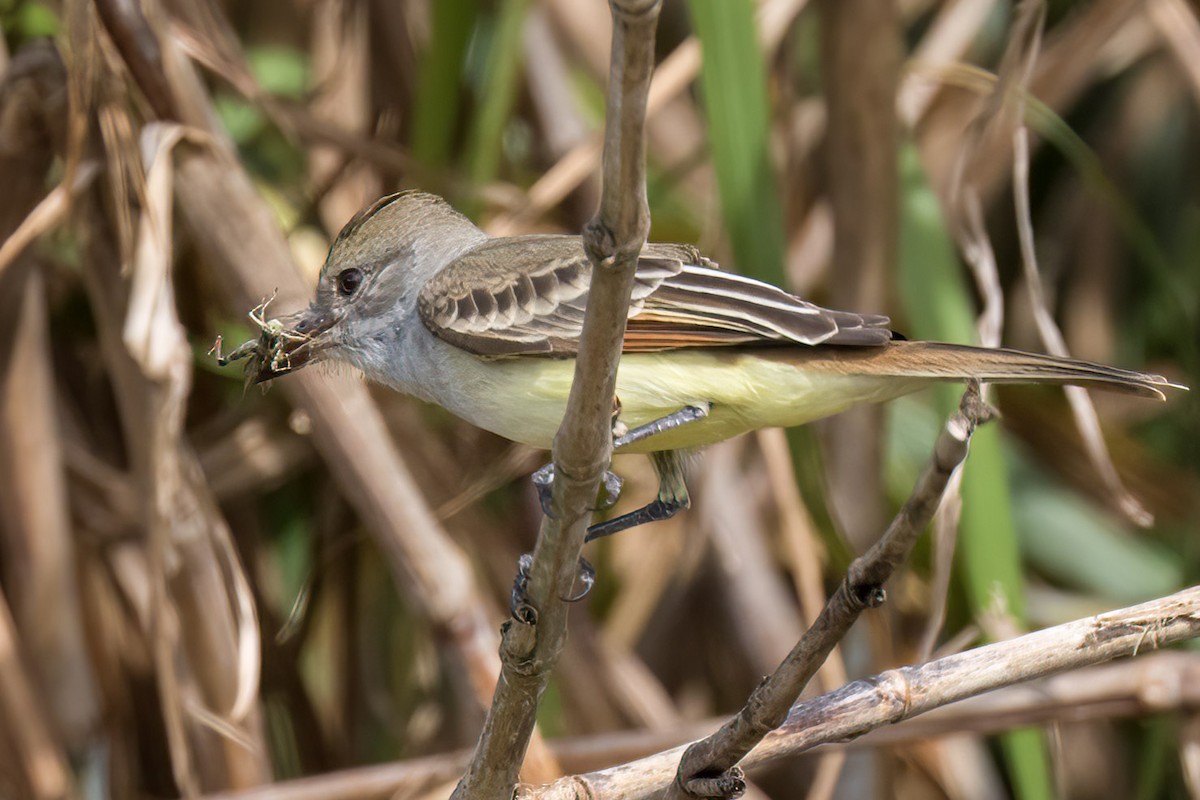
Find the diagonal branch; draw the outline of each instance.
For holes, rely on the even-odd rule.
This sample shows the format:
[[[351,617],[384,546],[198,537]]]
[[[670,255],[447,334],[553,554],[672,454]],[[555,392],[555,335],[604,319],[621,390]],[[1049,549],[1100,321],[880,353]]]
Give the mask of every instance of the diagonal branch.
[[[654,40],[660,0],[610,0],[614,23],[603,164],[603,189],[599,213],[584,230],[585,248],[593,264],[593,276],[573,383],[564,418],[553,446],[554,480],[551,513],[543,522],[528,574],[526,600],[505,625],[501,644],[502,674],[472,760],[452,797],[457,798],[510,798],[534,723],[538,703],[566,637],[567,607],[562,598],[570,595],[601,477],[611,458],[611,420],[616,376],[636,261],[650,227],[646,196],[643,133],[647,93],[654,63]]]
[[[690,797],[734,797],[745,788],[736,765],[772,730],[783,724],[794,701],[864,609],[881,605],[885,599],[883,584],[907,558],[916,540],[933,516],[951,475],[965,459],[973,430],[991,417],[991,409],[980,399],[978,383],[969,383],[958,412],[951,417],[935,445],[933,456],[912,494],[884,534],[870,550],[851,564],[846,578],[809,629],[777,670],[757,686],[740,712],[713,735],[688,747],[681,759],[676,778],[663,796],[668,800],[683,800]]]

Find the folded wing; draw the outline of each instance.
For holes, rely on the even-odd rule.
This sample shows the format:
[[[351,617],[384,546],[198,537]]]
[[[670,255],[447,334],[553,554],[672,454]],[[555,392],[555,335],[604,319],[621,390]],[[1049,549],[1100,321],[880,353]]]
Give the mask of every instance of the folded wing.
[[[472,353],[494,357],[524,355],[573,356],[577,351],[592,270],[577,236],[530,236],[491,240],[443,269],[421,289],[418,306],[423,322],[435,335]],[[822,309],[768,284],[720,270],[691,246],[650,244],[643,249],[637,267],[624,346],[625,353],[704,347],[800,344],[882,345],[893,338],[886,317]]]

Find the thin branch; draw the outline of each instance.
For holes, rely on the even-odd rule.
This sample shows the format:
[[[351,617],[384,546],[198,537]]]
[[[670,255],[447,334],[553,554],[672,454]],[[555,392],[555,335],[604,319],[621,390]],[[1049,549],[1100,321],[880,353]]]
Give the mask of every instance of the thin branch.
[[[707,796],[704,791],[716,790],[723,797],[736,790],[736,772],[732,770],[769,732],[784,722],[793,703],[836,644],[840,641],[864,609],[881,605],[885,600],[883,585],[908,556],[915,541],[933,516],[949,479],[966,456],[970,438],[977,425],[990,419],[991,411],[980,399],[978,385],[971,383],[964,394],[959,410],[948,422],[937,442],[930,462],[912,494],[884,534],[868,552],[851,564],[848,574],[811,628],[807,631],[775,673],[758,685],[739,713],[712,736],[689,747],[682,758],[674,781],[664,796],[670,800]],[[707,778],[716,775],[732,778],[730,783],[715,787],[696,784],[697,775]]]
[[[69,187],[65,182],[59,184],[44,197],[15,230],[5,237],[0,246],[0,274],[10,265],[39,237],[58,226],[68,215],[72,201],[88,189],[99,171],[99,164],[90,160],[79,166]]]
[[[1070,355],[1065,339],[1049,310],[1050,304],[1044,290],[1036,253],[1029,193],[1029,149],[1028,132],[1024,124],[1018,124],[1013,134],[1014,202],[1023,273],[1029,300],[1040,339],[1050,354],[1065,357]],[[1104,439],[1096,409],[1087,390],[1077,386],[1067,386],[1064,390],[1087,454],[1115,508],[1128,520],[1142,527],[1153,525],[1154,517],[1123,483]]]
[[[779,506],[783,558],[792,574],[804,624],[811,625],[818,617],[826,599],[821,566],[826,560],[815,524],[799,493],[797,478],[785,434],[781,428],[762,429],[756,434],[771,485],[771,494]],[[848,679],[844,660],[836,647],[819,670],[817,676],[822,692],[842,686]]]
[[[613,33],[603,166],[603,188],[598,215],[585,227],[584,245],[594,270],[573,383],[564,418],[552,450],[555,473],[550,515],[543,521],[528,576],[527,599],[505,626],[501,646],[502,674],[472,761],[454,793],[453,798],[510,798],[535,720],[537,706],[566,638],[567,607],[563,599],[571,594],[587,527],[602,475],[611,458],[611,420],[617,368],[637,258],[650,228],[646,196],[643,134],[647,93],[654,64],[654,41],[660,0],[612,0]]]

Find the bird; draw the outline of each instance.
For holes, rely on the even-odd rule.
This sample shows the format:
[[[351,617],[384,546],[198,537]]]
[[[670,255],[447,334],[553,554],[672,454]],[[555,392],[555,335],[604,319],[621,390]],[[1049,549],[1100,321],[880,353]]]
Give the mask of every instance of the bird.
[[[514,441],[549,450],[562,418],[570,389],[593,269],[580,236],[547,234],[492,237],[437,195],[410,190],[387,195],[356,214],[339,233],[321,270],[312,305],[280,320],[263,320],[260,339],[239,348],[239,356],[252,355],[247,374],[253,382],[268,382],[322,360],[349,364],[375,382],[442,407],[474,425]],[[689,244],[646,243],[638,257],[616,385],[614,451],[650,454],[661,485],[651,504],[589,527],[588,541],[674,514],[689,504],[682,454],[758,428],[798,426],[862,404],[887,401],[941,381],[1081,385],[1165,400],[1164,390],[1178,387],[1161,376],[1070,358],[1005,349],[906,339],[892,330],[888,316],[825,309],[773,285],[724,270]],[[544,493],[553,476],[544,469],[535,478]]]

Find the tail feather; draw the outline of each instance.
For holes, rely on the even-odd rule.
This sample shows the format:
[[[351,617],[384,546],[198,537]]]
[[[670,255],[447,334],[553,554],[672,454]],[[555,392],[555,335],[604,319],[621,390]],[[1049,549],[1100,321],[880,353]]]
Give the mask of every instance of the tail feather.
[[[894,341],[881,347],[847,348],[827,347],[808,364],[817,368],[825,367],[846,374],[889,375],[952,381],[972,378],[991,383],[1041,383],[1092,387],[1165,400],[1163,389],[1186,389],[1158,375],[1123,369],[1083,360],[1004,349],[921,341]]]

